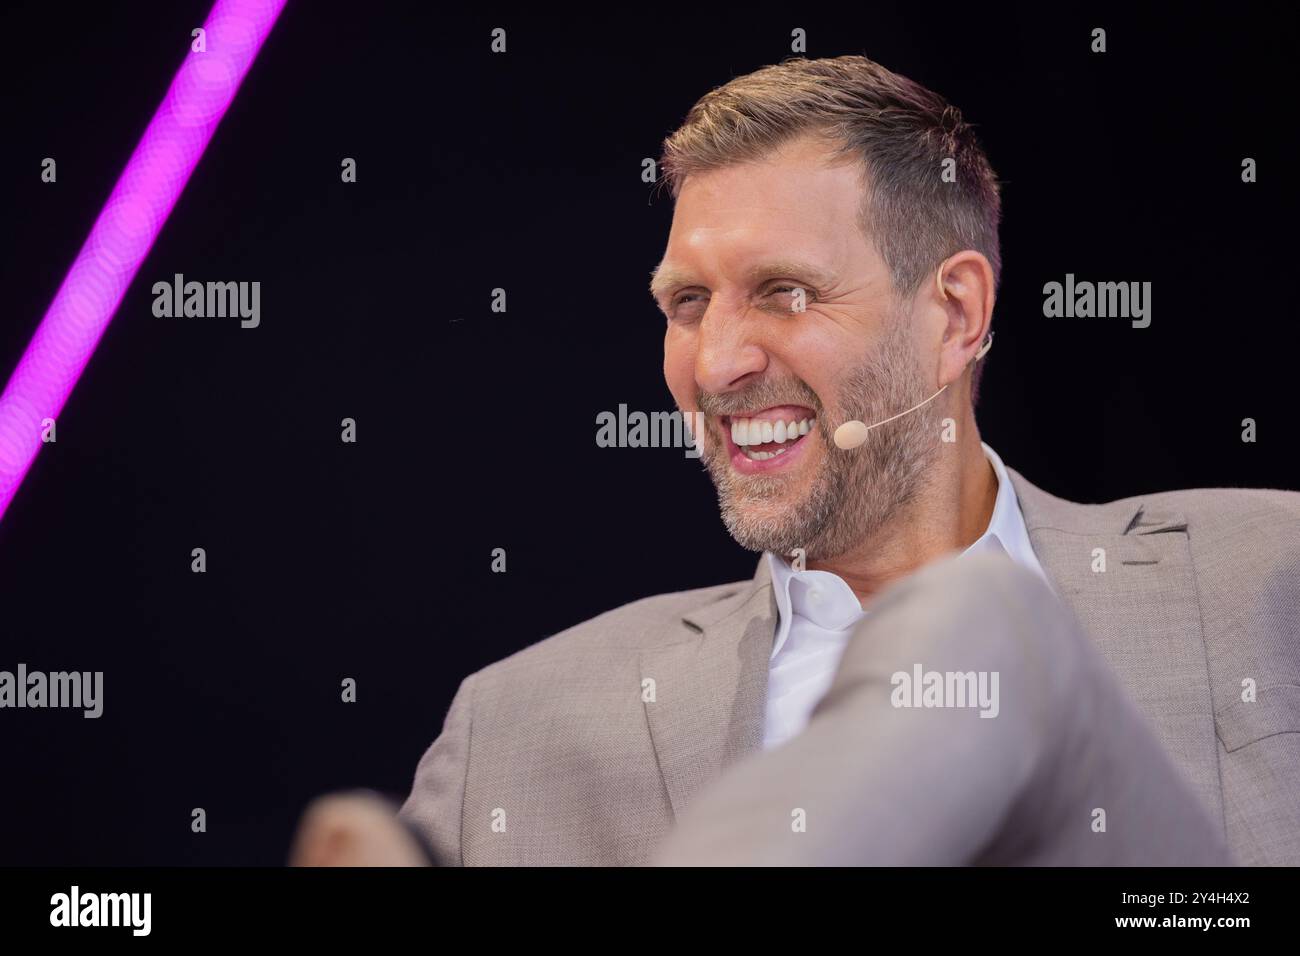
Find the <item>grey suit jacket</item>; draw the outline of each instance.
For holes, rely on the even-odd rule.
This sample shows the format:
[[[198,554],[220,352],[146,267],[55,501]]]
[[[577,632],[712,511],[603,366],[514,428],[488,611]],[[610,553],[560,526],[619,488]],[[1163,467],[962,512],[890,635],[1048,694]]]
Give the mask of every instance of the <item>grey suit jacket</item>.
[[[778,617],[765,561],[749,581],[651,597],[620,607],[540,642],[463,679],[439,736],[421,759],[401,815],[424,835],[443,864],[616,865],[645,864],[691,797],[740,757],[761,748],[768,664]],[[1009,468],[1034,550],[1059,596],[1071,607],[1243,864],[1300,864],[1300,493],[1270,490],[1212,489],[1165,492],[1096,505],[1075,504],[1048,494]]]

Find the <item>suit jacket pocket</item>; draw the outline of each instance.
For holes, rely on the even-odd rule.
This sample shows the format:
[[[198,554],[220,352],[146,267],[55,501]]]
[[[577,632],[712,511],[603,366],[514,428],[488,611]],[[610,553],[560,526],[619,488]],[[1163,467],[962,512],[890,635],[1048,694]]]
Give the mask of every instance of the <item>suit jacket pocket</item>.
[[[1300,733],[1300,686],[1289,684],[1267,684],[1257,688],[1257,699],[1253,702],[1237,701],[1215,714],[1216,733],[1227,751],[1234,751],[1264,738],[1283,733]]]

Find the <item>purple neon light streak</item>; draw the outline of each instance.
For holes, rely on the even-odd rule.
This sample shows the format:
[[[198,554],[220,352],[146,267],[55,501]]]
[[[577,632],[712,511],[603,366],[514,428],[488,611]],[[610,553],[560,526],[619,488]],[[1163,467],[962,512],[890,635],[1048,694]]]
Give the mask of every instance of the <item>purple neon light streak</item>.
[[[56,420],[79,377],[287,0],[217,0],[204,24],[206,53],[189,52],[163,101],[146,130],[0,398],[0,518],[3,515],[41,447],[42,420]]]

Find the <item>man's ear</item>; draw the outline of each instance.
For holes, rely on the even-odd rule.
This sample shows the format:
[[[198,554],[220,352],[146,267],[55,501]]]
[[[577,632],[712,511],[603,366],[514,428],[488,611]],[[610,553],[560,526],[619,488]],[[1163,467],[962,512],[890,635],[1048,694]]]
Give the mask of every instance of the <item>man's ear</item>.
[[[973,250],[965,250],[949,257],[940,264],[928,289],[928,294],[943,312],[942,338],[938,355],[938,385],[943,386],[958,380],[972,363],[989,333],[995,295],[992,269],[985,255]]]

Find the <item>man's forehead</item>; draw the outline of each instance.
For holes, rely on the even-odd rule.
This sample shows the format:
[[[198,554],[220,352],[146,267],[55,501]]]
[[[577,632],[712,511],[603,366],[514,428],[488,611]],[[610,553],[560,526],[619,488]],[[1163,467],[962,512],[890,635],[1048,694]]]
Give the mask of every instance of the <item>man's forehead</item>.
[[[692,171],[684,176],[676,193],[675,220],[682,210],[706,209],[711,213],[732,204],[771,208],[781,214],[789,214],[789,209],[810,205],[809,200],[819,195],[829,199],[842,200],[846,194],[859,195],[866,183],[867,171],[861,159],[818,138],[799,138],[776,147],[765,155]]]
[[[815,169],[756,166],[748,165],[689,176],[675,200],[670,234],[670,246],[675,242],[690,242],[732,232],[742,234],[748,229],[790,228],[811,233],[822,228],[838,229],[855,219],[860,209],[863,191],[858,175],[850,168]]]
[[[677,199],[665,257],[652,276],[651,291],[656,297],[673,288],[698,283],[703,264],[737,279],[757,282],[770,277],[798,278],[824,286],[832,276],[834,263],[856,256],[865,240],[859,220],[861,185],[853,166],[798,163],[790,167],[779,162],[746,164],[688,176]]]

